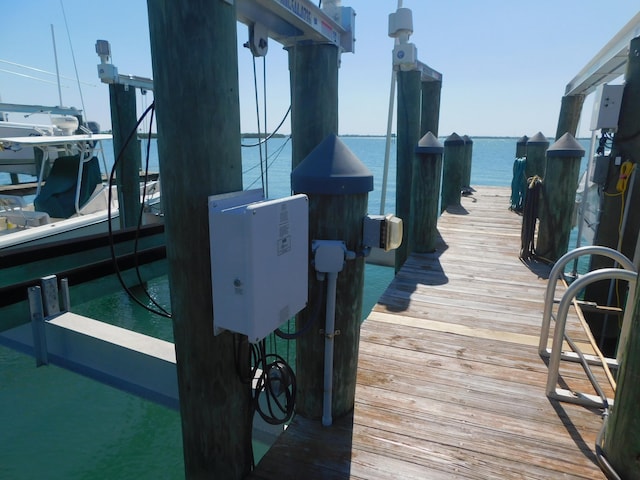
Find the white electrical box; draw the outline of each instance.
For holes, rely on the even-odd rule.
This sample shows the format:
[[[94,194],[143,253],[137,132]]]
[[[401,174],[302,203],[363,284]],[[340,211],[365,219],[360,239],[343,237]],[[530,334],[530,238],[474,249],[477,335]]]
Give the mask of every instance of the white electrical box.
[[[247,335],[250,342],[260,341],[306,306],[308,293],[308,200],[306,195],[297,195],[276,200],[260,201],[261,191],[255,190],[209,197],[209,218],[212,283],[214,310],[214,330],[224,329]]]
[[[402,70],[411,70],[417,67],[417,47],[412,43],[408,43],[404,44],[395,45],[393,52],[393,63],[394,67],[398,67]]]
[[[602,129],[617,130],[620,111],[622,100],[624,85],[613,85],[603,84],[598,87],[594,101],[592,115],[590,130],[592,131]]]

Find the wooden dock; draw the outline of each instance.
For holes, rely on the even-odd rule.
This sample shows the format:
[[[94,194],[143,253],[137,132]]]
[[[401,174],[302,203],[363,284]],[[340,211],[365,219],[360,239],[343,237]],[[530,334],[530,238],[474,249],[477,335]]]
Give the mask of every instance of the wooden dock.
[[[434,254],[412,254],[362,326],[354,413],[324,429],[320,422],[297,418],[257,466],[250,479],[487,479],[491,478],[564,479],[605,479],[595,460],[595,440],[602,423],[599,411],[547,399],[545,391],[548,367],[537,351],[548,267],[541,265],[526,265],[519,260],[521,218],[508,210],[510,192],[507,188],[481,187],[471,196],[462,198],[462,208],[444,213],[437,224],[442,239]],[[561,380],[578,391],[593,393],[580,366],[562,361]],[[573,338],[584,343],[586,339],[575,325],[567,327]],[[600,384],[613,396],[603,376]]]

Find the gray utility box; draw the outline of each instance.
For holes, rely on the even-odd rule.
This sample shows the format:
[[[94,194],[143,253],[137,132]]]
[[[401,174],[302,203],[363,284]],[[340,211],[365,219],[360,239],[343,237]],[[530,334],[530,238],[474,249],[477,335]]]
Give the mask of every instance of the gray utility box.
[[[307,304],[308,288],[308,198],[304,194],[273,200],[261,200],[261,190],[209,197],[209,222],[211,245],[211,263],[214,315],[214,327],[216,334],[223,329],[247,335],[250,342],[260,341],[303,308]]]

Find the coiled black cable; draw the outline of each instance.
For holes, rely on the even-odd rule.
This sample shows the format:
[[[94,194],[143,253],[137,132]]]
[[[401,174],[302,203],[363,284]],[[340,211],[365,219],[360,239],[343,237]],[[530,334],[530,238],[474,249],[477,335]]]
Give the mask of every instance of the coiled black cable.
[[[296,395],[296,380],[295,373],[282,357],[276,354],[267,354],[264,340],[253,345],[254,357],[258,359],[253,369],[255,383],[253,401],[255,410],[266,423],[273,425],[282,425],[293,417]]]

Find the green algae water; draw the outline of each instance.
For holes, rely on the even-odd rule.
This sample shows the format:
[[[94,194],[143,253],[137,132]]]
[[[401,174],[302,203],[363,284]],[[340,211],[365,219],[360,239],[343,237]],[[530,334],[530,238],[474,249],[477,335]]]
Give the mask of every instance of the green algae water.
[[[0,479],[98,480],[107,479],[179,479],[184,477],[180,415],[176,412],[54,366],[35,368],[35,359],[0,346]],[[83,303],[74,302],[72,289],[71,300],[73,312],[166,340],[173,341],[173,335],[170,320],[151,314],[131,301],[123,291]],[[473,151],[472,185],[510,186],[516,138],[474,138]],[[378,137],[342,137],[343,141],[374,174],[374,191],[369,194],[369,212],[379,214],[385,139]],[[269,168],[267,188],[271,199],[288,195],[291,149],[288,140],[276,138],[269,141],[267,164]],[[365,296],[363,306],[363,319],[367,315],[394,276],[391,268],[367,265],[365,273]],[[262,184],[257,150],[243,149],[244,188],[259,188]],[[169,309],[169,288],[166,276],[148,281],[148,289],[162,306]],[[393,213],[395,170],[392,166],[389,173],[390,182],[384,211]],[[158,169],[154,142],[152,146],[152,169]],[[266,446],[258,444],[253,446],[258,457],[263,453]],[[394,144],[390,164],[395,165]],[[109,153],[111,144],[104,149]]]

